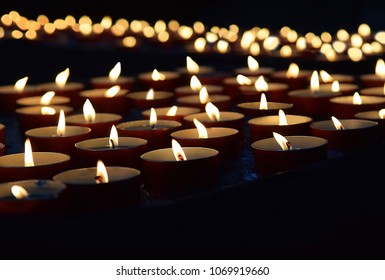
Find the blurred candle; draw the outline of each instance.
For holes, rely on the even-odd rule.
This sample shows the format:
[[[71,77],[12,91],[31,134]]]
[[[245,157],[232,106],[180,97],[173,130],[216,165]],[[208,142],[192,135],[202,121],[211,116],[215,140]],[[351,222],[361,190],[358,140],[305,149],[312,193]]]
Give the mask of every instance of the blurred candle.
[[[172,91],[181,84],[181,74],[177,72],[173,71],[159,71],[155,69],[151,72],[146,72],[138,74],[137,78],[144,88],[151,88],[155,90],[162,91]]]
[[[174,96],[173,92],[165,91],[155,91],[153,88],[148,91],[141,91],[129,93],[125,96],[128,104],[128,107],[132,108],[141,109],[148,109],[152,107],[156,108],[161,107],[171,106],[173,104]]]

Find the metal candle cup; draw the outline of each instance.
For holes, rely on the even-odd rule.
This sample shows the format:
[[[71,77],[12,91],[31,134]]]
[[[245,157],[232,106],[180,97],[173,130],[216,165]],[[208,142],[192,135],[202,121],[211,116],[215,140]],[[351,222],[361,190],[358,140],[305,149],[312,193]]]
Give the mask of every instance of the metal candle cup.
[[[106,97],[105,94],[107,89],[94,89],[86,90],[79,92],[80,99],[83,104],[88,98],[96,111],[102,113],[114,113],[118,114],[123,115],[127,114],[128,110],[126,102],[126,95],[129,91],[125,89],[121,89],[117,92],[115,96],[111,97]]]
[[[382,87],[376,87],[364,88],[360,89],[360,93],[361,95],[374,96],[381,97],[385,97],[385,92],[384,85],[380,86]]]
[[[362,88],[379,87],[384,86],[385,80],[385,78],[377,75],[375,74],[364,74],[359,76],[359,80],[361,87]]]
[[[331,107],[331,114],[339,118],[354,118],[355,114],[364,111],[379,110],[385,107],[385,97],[365,96],[361,96],[362,104],[356,105],[358,104],[353,104],[353,96],[341,96],[330,99]]]
[[[154,91],[154,98],[148,99],[146,98],[148,93],[149,92],[141,91],[140,92],[136,92],[128,93],[126,96],[126,102],[128,103],[128,107],[130,108],[143,109],[171,106],[173,103],[174,99],[174,95],[172,92],[164,91]]]

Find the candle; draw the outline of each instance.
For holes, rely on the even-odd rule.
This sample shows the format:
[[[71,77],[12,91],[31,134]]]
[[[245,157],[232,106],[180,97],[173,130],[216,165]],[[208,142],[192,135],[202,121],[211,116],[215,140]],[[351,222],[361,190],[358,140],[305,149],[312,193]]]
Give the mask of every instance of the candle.
[[[268,175],[285,172],[309,164],[323,161],[327,159],[327,141],[321,137],[305,136],[290,136],[284,137],[279,134],[274,132],[274,138],[268,138],[256,141],[251,144],[255,166],[256,173],[263,176]]]
[[[151,72],[147,72],[138,74],[137,78],[140,83],[141,83],[143,87],[147,88],[151,88],[155,90],[162,91],[172,91],[181,84],[181,76],[182,75],[177,72],[169,71],[159,71],[155,69]]]
[[[296,115],[286,115],[283,110],[280,109],[278,115],[272,116],[265,116],[253,118],[248,121],[251,142],[271,137],[271,133],[274,131],[281,134],[285,135],[310,135],[310,123],[312,122],[312,118],[306,116]]]
[[[319,72],[320,80],[319,79],[320,84],[326,84],[335,82],[333,81],[338,81],[341,83],[343,83],[350,84],[355,82],[355,78],[353,75],[343,74],[330,74],[324,70],[320,70]]]
[[[172,106],[174,99],[174,93],[166,91],[155,91],[151,88],[148,92],[143,91],[128,93],[126,96],[127,101],[130,108],[143,109],[148,109],[152,107],[156,108],[157,107],[161,107]]]
[[[331,105],[331,109],[332,115],[341,118],[354,118],[354,115],[359,112],[366,111],[375,110],[379,110],[385,106],[385,97],[367,96],[360,96],[357,91],[354,95],[350,96],[343,96],[337,97],[330,99]]]
[[[127,89],[123,89],[118,85],[107,88],[99,88],[80,91],[79,95],[84,103],[88,98],[96,111],[103,113],[114,113],[118,114],[123,115],[127,114],[128,108],[127,109],[126,95],[129,91]]]
[[[249,77],[239,74],[235,77],[230,77],[226,78],[223,80],[223,84],[225,89],[225,93],[230,96],[231,100],[235,102],[236,102],[240,101],[238,99],[241,85],[251,85],[255,83],[258,78],[258,77],[249,76]]]
[[[263,76],[260,76],[253,85],[248,85],[240,86],[240,90],[238,98],[239,102],[251,102],[259,100],[262,93],[264,93],[268,96],[269,100],[277,102],[286,102],[288,99],[287,94],[289,88],[287,84],[279,83],[266,82]]]
[[[116,126],[118,131],[120,135],[127,137],[133,137],[140,138],[144,139],[148,141],[148,148],[149,150],[167,147],[169,146],[169,142],[171,138],[170,134],[180,128],[182,124],[180,122],[169,120],[158,120],[154,108],[152,110],[150,120],[137,120],[120,123]]]
[[[157,119],[162,120],[172,120],[180,122],[183,122],[183,118],[187,115],[196,113],[200,112],[200,108],[191,107],[187,107],[177,106],[175,105],[171,107],[155,108],[154,109],[157,116]],[[141,112],[144,119],[150,119],[151,111],[151,109],[148,109]]]
[[[239,135],[239,131],[235,129],[231,128],[223,127],[211,127],[207,128],[200,122],[196,118],[193,121],[196,128],[179,130],[172,133],[171,137],[176,140],[183,146],[192,147],[206,147],[218,150],[220,157],[227,158],[235,158],[239,154],[240,146]]]
[[[311,71],[307,70],[300,70],[300,69],[296,63],[291,63],[286,71],[274,71],[270,76],[270,80],[271,82],[287,84],[289,86],[289,90],[293,90],[302,89],[306,88],[308,84],[308,80],[310,79],[311,75]]]
[[[132,168],[117,166],[105,166],[102,161],[98,161],[96,167],[92,167],[72,169],[67,170],[57,174],[52,178],[56,181],[64,183],[67,187],[62,195],[62,201],[63,205],[68,211],[81,212],[92,212],[109,210],[124,209],[140,206],[140,196],[141,174],[139,170]]]
[[[375,73],[365,74],[360,75],[359,78],[361,88],[378,87],[383,86],[385,82],[385,63],[383,59],[379,58],[376,63],[375,69]]]
[[[25,153],[19,153],[4,155],[0,157],[0,182],[5,182],[21,180],[34,179],[38,178],[41,179],[51,179],[54,174],[66,170],[69,166],[70,156],[61,153],[47,152],[33,152],[29,138],[25,142]]]
[[[122,120],[122,116],[117,114],[109,113],[96,113],[91,102],[87,99],[83,106],[83,114],[77,114],[67,117],[67,123],[70,125],[87,127],[91,128],[91,132],[90,137],[95,138],[99,137],[103,137],[109,135],[110,129],[112,125],[116,125]]]
[[[134,88],[135,82],[135,78],[133,77],[125,76],[121,76],[121,63],[117,62],[115,66],[111,69],[108,76],[94,77],[90,79],[90,84],[92,88],[109,88],[116,85],[120,86],[122,89],[131,90]]]
[[[328,150],[337,150],[343,153],[347,153],[352,151],[361,149],[369,146],[377,142],[379,138],[377,132],[378,123],[373,121],[354,119],[338,119],[333,116],[332,119],[314,122],[310,125],[312,136],[321,137],[328,141]]]
[[[360,93],[363,95],[373,96],[384,97],[385,97],[385,82],[383,85],[378,87],[374,87],[364,88],[360,89]]]
[[[199,94],[199,92],[202,88],[203,86],[199,79],[198,80],[197,76],[193,75],[190,80],[190,85],[188,86],[180,86],[176,88],[175,89],[176,96],[177,98],[185,96],[189,96],[195,94]],[[207,90],[211,94],[224,94],[224,87],[219,85],[207,84],[208,85],[204,85]]]
[[[257,76],[255,77],[264,76],[268,77],[274,72],[274,68],[270,67],[260,67],[258,62],[255,58],[248,54],[247,59],[247,66],[249,67],[245,67],[237,68],[234,70],[235,74],[241,74],[245,76]]]
[[[320,91],[325,92],[329,92],[340,93],[345,96],[348,95],[353,95],[358,89],[359,88],[358,85],[354,84],[346,83],[338,83],[340,82],[336,80],[331,83],[326,83],[320,84],[319,89]]]
[[[63,183],[50,180],[42,180],[30,179],[32,180],[14,181],[0,184],[0,216],[24,215],[47,214],[55,213],[59,210],[57,201],[60,196],[66,187]]]
[[[118,132],[115,126],[112,126],[109,137],[95,138],[80,141],[75,144],[77,151],[78,162],[85,166],[90,166],[99,159],[103,161],[106,164],[112,166],[119,166],[130,167],[140,169],[140,155],[147,151],[147,140],[133,137],[119,137]]]
[[[385,139],[385,110],[383,109],[379,110],[377,110],[365,111],[357,113],[354,116],[355,118],[360,119],[374,121],[378,123],[378,133],[379,137],[383,140]]]
[[[54,91],[49,91],[47,92],[41,96],[37,96],[25,97],[17,99],[16,102],[17,106],[21,107],[22,106],[37,106],[41,105],[42,106],[59,105],[63,105],[68,106],[70,103],[70,98],[62,96],[57,96]]]
[[[172,148],[159,149],[147,152],[141,156],[143,169],[144,181],[144,187],[153,198],[167,198],[180,196],[210,189],[218,185],[219,177],[219,162],[218,151],[214,149],[202,147],[181,147],[177,141],[173,140]]]

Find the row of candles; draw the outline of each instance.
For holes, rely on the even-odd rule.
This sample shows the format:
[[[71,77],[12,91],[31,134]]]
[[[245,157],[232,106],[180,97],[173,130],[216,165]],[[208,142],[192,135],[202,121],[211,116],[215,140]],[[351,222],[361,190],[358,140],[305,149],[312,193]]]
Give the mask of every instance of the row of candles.
[[[385,107],[383,61],[377,61],[375,74],[364,74],[360,83],[368,88],[360,88],[349,75],[329,75],[323,70],[324,76],[332,78],[321,85],[318,71],[301,70],[293,63],[286,73],[269,68],[260,68],[254,57],[248,56],[248,68],[239,68],[236,77],[217,75],[212,67],[200,67],[190,57],[186,58],[187,65],[193,65],[198,71],[191,73],[191,66],[184,70],[184,74],[190,78],[190,86],[181,86],[176,80],[182,75],[177,72],[156,70],[138,75],[150,90],[141,92],[130,92],[130,77],[120,77],[119,62],[111,71],[109,77],[100,77],[93,80],[94,89],[85,89],[81,83],[65,83],[69,75],[69,68],[58,74],[54,83],[37,86],[34,93],[29,94],[34,86],[27,87],[25,78],[16,82],[15,86],[3,86],[0,90],[0,97],[7,110],[16,112],[21,131],[26,138],[24,153],[5,154],[0,157],[0,176],[3,186],[5,206],[14,202],[27,207],[40,202],[51,205],[53,194],[62,193],[60,201],[64,206],[73,209],[98,209],[108,207],[131,207],[140,205],[140,187],[143,182],[146,190],[154,197],[171,197],[179,193],[216,186],[218,182],[220,161],[236,157],[245,135],[244,122],[248,124],[256,171],[260,175],[270,175],[310,163],[327,159],[327,151],[331,149],[349,152],[382,140],[383,112]],[[144,120],[124,121],[124,117],[116,112],[120,107],[123,115],[129,108],[140,109]],[[24,211],[24,206],[18,207],[13,206],[6,211]],[[83,100],[83,114],[74,113]],[[62,102],[74,106],[51,105]],[[49,90],[43,97],[39,96],[43,90]],[[278,76],[281,81],[269,82]],[[235,103],[238,112],[231,110]]]

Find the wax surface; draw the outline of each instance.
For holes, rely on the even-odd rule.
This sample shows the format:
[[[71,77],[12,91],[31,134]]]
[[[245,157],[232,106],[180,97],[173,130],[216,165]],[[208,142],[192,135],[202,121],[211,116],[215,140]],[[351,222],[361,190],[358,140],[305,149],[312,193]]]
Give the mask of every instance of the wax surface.
[[[75,146],[80,149],[96,151],[106,151],[111,150],[128,149],[147,144],[147,140],[139,138],[131,137],[120,137],[118,138],[119,142],[119,145],[114,148],[110,148],[109,145],[109,141],[110,143],[109,137],[106,137],[102,138],[98,138],[90,139],[76,143]]]
[[[147,161],[168,162],[177,162],[175,159],[172,148],[166,148],[164,149],[160,149],[151,151],[146,153],[141,156],[142,159]],[[201,147],[183,147],[183,150],[187,158],[187,160],[194,160],[208,158],[214,156],[218,154],[218,151],[214,149],[207,148]]]
[[[49,165],[58,163],[68,161],[71,159],[68,155],[60,153],[46,152],[33,152],[34,163],[36,167],[37,166]],[[24,153],[19,153],[17,154],[11,154],[0,157],[0,166],[7,167],[24,167]]]
[[[86,134],[90,132],[91,130],[90,128],[77,126],[66,126],[65,134],[61,136],[57,136],[57,127],[55,126],[51,126],[49,127],[44,127],[31,129],[25,132],[27,136],[31,136],[40,138],[53,137],[53,138],[58,137],[64,138],[73,136]]]
[[[269,138],[256,141],[252,143],[252,147],[255,149],[269,151],[295,152],[297,150],[304,150],[313,148],[328,144],[327,143],[327,140],[318,137],[308,136],[288,136],[284,137],[292,144],[292,150],[283,150],[275,139],[276,138]]]

